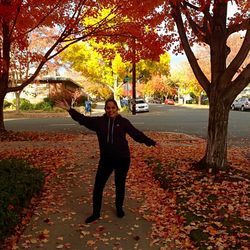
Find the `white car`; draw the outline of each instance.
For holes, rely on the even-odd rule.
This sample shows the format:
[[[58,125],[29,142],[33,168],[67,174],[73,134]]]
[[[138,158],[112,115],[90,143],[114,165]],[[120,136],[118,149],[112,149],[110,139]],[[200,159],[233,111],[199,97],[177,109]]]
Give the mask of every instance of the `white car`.
[[[136,113],[143,112],[149,112],[149,104],[145,102],[145,100],[141,98],[137,98],[136,100],[135,98],[136,109]],[[132,111],[132,100],[130,104],[131,105],[130,108]]]
[[[246,97],[242,97],[236,100],[234,100],[234,101],[231,105],[231,109],[233,110],[237,109],[242,111],[246,110],[250,110],[250,98]]]

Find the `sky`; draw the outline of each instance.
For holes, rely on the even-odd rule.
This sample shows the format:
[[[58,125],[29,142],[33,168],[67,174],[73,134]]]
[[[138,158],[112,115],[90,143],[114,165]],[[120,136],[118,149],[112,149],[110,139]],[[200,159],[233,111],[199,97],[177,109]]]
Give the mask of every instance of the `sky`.
[[[176,54],[170,54],[171,56],[171,62],[170,60],[171,69],[173,69],[179,66],[179,64],[183,61],[187,61],[186,55],[184,54],[174,55]]]

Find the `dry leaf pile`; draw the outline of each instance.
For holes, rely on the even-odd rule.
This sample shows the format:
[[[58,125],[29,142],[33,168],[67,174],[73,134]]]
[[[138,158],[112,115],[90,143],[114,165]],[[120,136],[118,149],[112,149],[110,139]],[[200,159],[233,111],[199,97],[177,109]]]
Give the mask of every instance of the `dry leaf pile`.
[[[153,133],[146,133],[161,144],[160,148],[148,148],[129,139],[132,161],[127,181],[128,199],[139,202],[136,207],[126,208],[132,210],[138,217],[142,217],[152,224],[150,239],[151,245],[163,249],[248,249],[250,224],[249,195],[250,178],[249,159],[250,152],[248,148],[231,148],[228,152],[230,167],[228,171],[212,175],[192,168],[192,164],[202,158],[205,148],[204,140],[180,134],[162,133]],[[113,236],[113,232],[107,230],[105,224],[112,222],[109,214],[105,213],[100,221],[96,223],[94,233],[90,226],[83,223],[84,219],[78,216],[83,211],[75,211],[75,204],[81,204],[85,206],[90,206],[95,171],[98,160],[98,145],[95,135],[91,134],[86,135],[40,134],[30,132],[15,134],[2,138],[0,154],[0,158],[15,157],[24,159],[34,166],[43,169],[47,174],[45,186],[41,197],[34,199],[29,209],[25,211],[22,223],[24,227],[17,228],[16,232],[8,241],[8,249],[31,248],[35,246],[41,248],[53,240],[55,249],[75,249],[72,239],[55,232],[55,224],[67,222],[69,229],[76,233],[71,236],[76,240],[83,240],[88,248],[97,249],[102,245],[113,246],[109,249],[122,249],[121,241],[132,239],[134,249],[140,249],[140,227],[139,222],[133,225],[125,225],[121,220],[119,225],[123,230],[127,230],[127,237],[121,236]],[[74,190],[84,184],[87,195],[75,195]],[[27,235],[22,231],[32,217],[32,232]],[[104,196],[114,198],[114,189],[112,181],[110,187],[106,190]],[[72,198],[72,204],[68,203],[68,198]],[[104,199],[105,206],[109,203]],[[41,229],[41,217],[43,225]]]

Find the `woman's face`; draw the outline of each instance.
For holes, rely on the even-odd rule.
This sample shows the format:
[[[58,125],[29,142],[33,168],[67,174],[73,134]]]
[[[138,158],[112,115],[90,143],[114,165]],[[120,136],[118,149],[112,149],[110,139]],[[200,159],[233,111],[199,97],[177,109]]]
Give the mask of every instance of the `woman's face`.
[[[111,101],[107,103],[105,109],[105,113],[106,111],[107,116],[112,118],[117,116],[118,114],[118,109],[116,105]]]

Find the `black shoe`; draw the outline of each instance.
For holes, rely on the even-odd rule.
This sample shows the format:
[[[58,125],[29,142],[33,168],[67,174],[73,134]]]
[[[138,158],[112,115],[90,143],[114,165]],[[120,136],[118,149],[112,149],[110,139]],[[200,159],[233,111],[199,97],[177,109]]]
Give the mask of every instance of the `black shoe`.
[[[91,223],[100,218],[100,214],[94,214],[92,215],[85,220],[85,223]]]
[[[117,217],[120,218],[124,217],[125,215],[124,211],[122,209],[118,209],[117,212]]]

